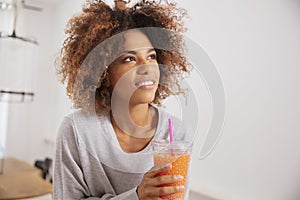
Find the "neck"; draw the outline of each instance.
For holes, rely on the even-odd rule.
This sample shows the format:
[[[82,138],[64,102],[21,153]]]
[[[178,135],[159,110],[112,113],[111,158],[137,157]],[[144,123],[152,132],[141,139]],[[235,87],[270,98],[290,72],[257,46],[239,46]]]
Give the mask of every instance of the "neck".
[[[129,107],[125,106],[124,105],[124,104],[119,103],[116,105],[112,106],[111,119],[114,128],[116,128],[129,135],[134,137],[143,138],[147,138],[153,136],[155,128],[156,128],[157,118],[155,110],[147,103],[143,104],[129,104]]]
[[[129,105],[129,110],[130,116],[134,123],[139,126],[144,127],[150,125],[151,121],[150,108],[149,104],[140,104],[138,105]]]

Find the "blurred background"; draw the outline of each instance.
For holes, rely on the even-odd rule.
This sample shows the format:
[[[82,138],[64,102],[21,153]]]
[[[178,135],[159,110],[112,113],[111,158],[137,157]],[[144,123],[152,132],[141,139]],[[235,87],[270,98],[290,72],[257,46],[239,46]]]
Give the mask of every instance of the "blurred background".
[[[215,199],[234,200],[300,200],[300,58],[300,0],[233,0],[219,1],[197,0],[176,0],[178,4],[187,9],[189,15],[187,36],[203,48],[214,63],[223,81],[226,98],[226,116],[221,138],[210,155],[203,159],[199,159],[200,147],[208,129],[212,110],[208,92],[199,95],[201,102],[199,106],[199,136],[195,144],[196,148],[193,157],[191,182],[190,186],[192,191]],[[21,1],[17,1],[18,6],[18,16],[15,30],[18,35],[37,42],[38,45],[29,46],[29,55],[22,54],[24,59],[23,64],[6,69],[3,65],[15,62],[12,55],[6,55],[5,44],[0,40],[0,75],[2,83],[9,80],[29,93],[34,91],[34,100],[23,101],[6,102],[4,93],[0,105],[0,132],[1,156],[18,158],[33,164],[37,159],[54,158],[55,140],[58,127],[63,117],[71,111],[71,104],[65,93],[65,88],[56,76],[54,63],[65,37],[64,30],[67,21],[71,16],[80,11],[84,0],[26,0],[26,5],[43,9],[25,9]],[[14,1],[0,0],[0,30],[2,37],[12,34],[14,29],[14,9],[4,6]],[[195,83],[195,87],[206,89],[203,82]],[[34,64],[27,64],[29,58],[34,60]],[[17,83],[23,77],[26,83]],[[28,81],[25,77],[32,77]]]

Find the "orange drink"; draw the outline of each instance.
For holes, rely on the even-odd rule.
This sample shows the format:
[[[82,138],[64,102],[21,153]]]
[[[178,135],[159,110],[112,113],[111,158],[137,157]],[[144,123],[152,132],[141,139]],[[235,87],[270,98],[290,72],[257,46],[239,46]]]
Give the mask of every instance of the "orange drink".
[[[159,185],[162,186],[179,186],[183,185],[186,189],[187,180],[189,164],[190,160],[189,147],[188,143],[180,141],[175,141],[171,144],[169,144],[169,142],[164,140],[164,141],[157,142],[153,142],[152,147],[153,145],[154,155],[154,165],[168,164],[169,162],[172,166],[172,168],[163,172],[156,174],[156,176],[167,175],[179,175],[183,176],[183,180],[179,182],[167,184]],[[169,200],[184,200],[185,198],[185,191],[161,196],[161,198]]]

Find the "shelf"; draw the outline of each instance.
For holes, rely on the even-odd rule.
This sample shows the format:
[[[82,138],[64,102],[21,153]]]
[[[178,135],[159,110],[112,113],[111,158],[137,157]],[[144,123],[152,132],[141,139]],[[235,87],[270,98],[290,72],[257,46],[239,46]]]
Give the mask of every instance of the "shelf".
[[[0,102],[20,102],[18,103],[27,102],[32,102],[34,99],[34,93],[32,92],[25,92],[5,90],[0,90]]]

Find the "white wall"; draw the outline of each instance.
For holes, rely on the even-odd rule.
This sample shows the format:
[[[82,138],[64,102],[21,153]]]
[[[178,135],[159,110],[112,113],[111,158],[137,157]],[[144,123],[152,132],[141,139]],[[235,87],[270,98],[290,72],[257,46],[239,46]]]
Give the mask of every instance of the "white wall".
[[[43,8],[42,13],[20,9],[19,18],[17,29],[18,35],[23,36],[31,35],[36,37],[39,43],[39,55],[37,71],[34,82],[35,90],[35,97],[34,102],[30,103],[16,104],[10,104],[10,109],[8,126],[7,145],[6,156],[12,156],[27,160],[32,163],[37,159],[44,159],[46,156],[53,157],[54,145],[57,129],[63,117],[72,107],[65,94],[65,89],[59,82],[55,72],[54,61],[56,56],[59,52],[64,36],[64,27],[69,16],[67,11],[56,13],[61,7],[55,4],[40,3],[39,6]],[[76,4],[71,5],[67,8],[72,8],[73,14]],[[79,8],[79,4],[76,6]]]
[[[194,161],[193,166],[192,188],[202,192],[226,199],[239,200],[281,200],[285,199],[290,200],[300,199],[300,149],[299,145],[300,137],[299,117],[300,105],[300,81],[299,77],[300,71],[300,59],[299,55],[300,49],[300,2],[291,0],[279,1],[258,0],[246,1],[231,0],[223,1],[185,1],[181,3],[189,9],[192,20],[188,34],[205,49],[215,63],[223,79],[227,100],[225,125],[222,137],[212,154],[204,160]]]
[[[9,109],[8,109],[9,107],[7,103],[6,103],[2,101],[8,98],[8,95],[2,94],[1,97],[0,108],[1,112],[0,113],[0,159],[4,158],[5,157],[6,143],[7,124]],[[1,172],[1,168],[0,166],[0,170]]]
[[[218,1],[181,1],[177,1],[188,9],[191,18],[188,35],[206,50],[208,54],[215,63],[223,79],[227,101],[226,108],[226,120],[222,137],[211,155],[203,160],[197,160],[197,154],[194,155],[191,189],[224,199],[241,200],[295,200],[300,199],[300,150],[299,145],[300,137],[299,118],[300,108],[299,80],[300,50],[300,2],[295,0],[278,1],[264,0],[240,1],[236,0]],[[23,22],[24,28],[18,32],[37,36],[40,43],[40,55],[38,73],[36,80],[36,97],[34,102],[30,104],[14,104],[10,106],[9,133],[7,140],[7,155],[22,158],[31,162],[35,159],[53,155],[53,146],[45,143],[45,137],[54,140],[58,125],[64,115],[68,112],[71,105],[65,97],[63,88],[58,82],[54,72],[54,58],[60,47],[63,37],[63,29],[68,17],[79,10],[81,1],[77,0],[56,4],[44,4],[44,11],[39,14],[24,14]],[[203,108],[203,112],[198,115],[203,121],[204,131],[208,127],[207,123],[210,110]],[[198,141],[196,146],[202,142]]]

